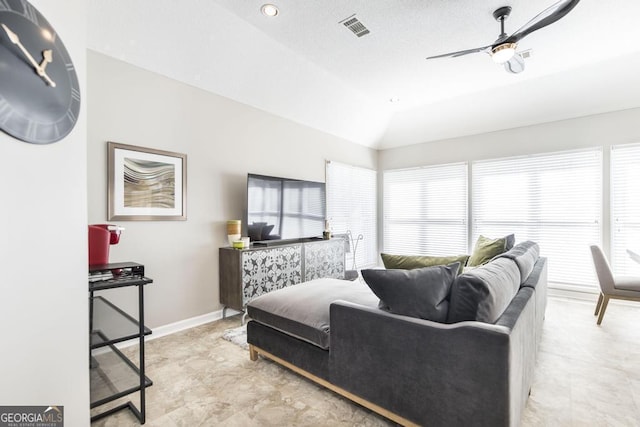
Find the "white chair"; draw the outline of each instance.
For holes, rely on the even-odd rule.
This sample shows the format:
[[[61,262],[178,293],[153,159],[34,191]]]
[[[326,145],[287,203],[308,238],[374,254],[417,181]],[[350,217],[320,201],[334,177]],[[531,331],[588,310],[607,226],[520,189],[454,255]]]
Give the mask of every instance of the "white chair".
[[[600,325],[607,307],[609,299],[618,299],[640,301],[640,277],[614,277],[608,262],[601,249],[595,245],[590,246],[590,247],[601,291],[599,296],[594,315],[598,315],[597,325]]]

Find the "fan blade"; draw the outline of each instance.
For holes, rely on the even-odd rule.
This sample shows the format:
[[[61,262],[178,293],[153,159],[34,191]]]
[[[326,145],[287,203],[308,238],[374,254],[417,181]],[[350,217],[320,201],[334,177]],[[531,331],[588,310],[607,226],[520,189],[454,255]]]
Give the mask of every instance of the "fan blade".
[[[491,48],[491,45],[487,46],[486,46],[478,48],[470,49],[444,54],[428,57],[425,59],[432,59],[448,57],[457,57],[480,52],[485,51]]]
[[[515,74],[519,73],[523,71],[525,67],[524,58],[517,52],[510,60],[504,63],[504,67],[507,72]]]
[[[529,34],[535,31],[551,24],[562,18],[567,14],[578,4],[580,0],[561,0],[544,10],[504,41],[508,43],[516,43]]]

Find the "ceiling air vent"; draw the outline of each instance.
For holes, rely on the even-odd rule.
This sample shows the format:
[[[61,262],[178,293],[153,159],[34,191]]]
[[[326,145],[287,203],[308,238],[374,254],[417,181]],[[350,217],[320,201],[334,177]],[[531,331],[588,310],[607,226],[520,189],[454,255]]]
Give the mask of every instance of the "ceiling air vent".
[[[365,35],[371,33],[364,24],[362,24],[354,14],[347,18],[339,22],[353,32],[357,37],[361,37]]]

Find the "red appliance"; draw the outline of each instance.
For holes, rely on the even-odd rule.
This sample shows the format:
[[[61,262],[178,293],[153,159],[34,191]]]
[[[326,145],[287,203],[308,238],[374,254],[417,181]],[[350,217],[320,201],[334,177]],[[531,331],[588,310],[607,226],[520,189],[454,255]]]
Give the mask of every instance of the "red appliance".
[[[89,265],[103,265],[109,263],[109,249],[110,245],[118,244],[119,242],[121,232],[123,228],[110,224],[94,224],[88,226],[89,258]]]

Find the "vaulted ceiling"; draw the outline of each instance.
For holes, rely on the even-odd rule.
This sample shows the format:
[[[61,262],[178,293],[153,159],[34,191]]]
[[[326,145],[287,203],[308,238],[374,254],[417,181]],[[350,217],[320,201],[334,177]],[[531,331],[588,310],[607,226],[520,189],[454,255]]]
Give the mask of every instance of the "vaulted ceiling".
[[[260,10],[265,0],[90,0],[88,30],[89,48],[132,64],[366,146],[388,148],[498,130],[640,106],[640,0],[582,0],[565,18],[533,33],[519,43],[518,51],[531,51],[524,72],[510,75],[484,52],[457,58],[426,60],[427,56],[492,44],[501,30],[491,13],[500,6],[512,6],[512,11],[505,23],[507,34],[515,31],[557,0],[325,0],[321,1],[267,0],[280,8],[277,17],[266,17]],[[370,32],[359,38],[341,22],[354,15]]]

